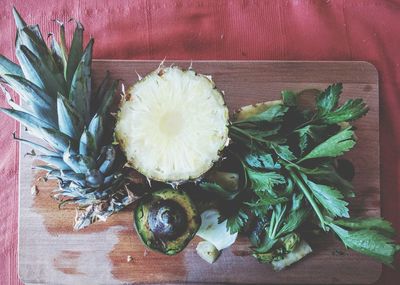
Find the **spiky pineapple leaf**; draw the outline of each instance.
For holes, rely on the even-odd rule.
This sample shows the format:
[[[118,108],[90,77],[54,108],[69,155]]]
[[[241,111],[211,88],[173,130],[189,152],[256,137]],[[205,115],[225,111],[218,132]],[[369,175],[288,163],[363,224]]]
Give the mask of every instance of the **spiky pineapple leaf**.
[[[88,127],[88,132],[90,133],[94,140],[94,142],[96,146],[96,152],[97,150],[97,146],[99,146],[101,145],[104,132],[103,121],[103,117],[96,114],[92,119]]]
[[[35,158],[44,162],[60,170],[64,170],[63,171],[67,170],[71,170],[71,169],[64,161],[62,157],[54,155],[36,155],[36,157]]]
[[[60,131],[75,139],[75,140],[79,140],[81,134],[84,126],[84,122],[82,117],[80,113],[73,107],[65,97],[58,93],[57,102],[58,126]]]
[[[56,126],[52,125],[51,125],[47,122],[36,117],[31,114],[30,113],[12,109],[0,108],[0,112],[1,111],[11,117],[18,121],[27,127],[32,129],[35,130],[46,128],[53,128]]]
[[[28,80],[22,77],[15,75],[8,74],[4,74],[3,77],[7,84],[27,102],[32,110],[35,116],[41,118],[45,121],[52,125],[56,125],[57,118],[55,110],[55,100],[49,96],[40,88]]]
[[[81,135],[79,147],[79,153],[80,155],[89,156],[95,156],[97,153],[97,144],[95,138],[94,138],[92,133],[85,128]]]
[[[119,82],[120,81],[113,80],[110,88],[106,91],[102,102],[98,109],[97,114],[100,116],[102,116],[108,112],[113,102],[114,96],[116,92]]]
[[[8,91],[3,85],[4,84],[0,84],[0,88],[4,95],[5,95],[6,99],[6,101],[8,104],[12,109],[24,112],[27,111],[18,104],[14,101],[12,97]]]
[[[19,76],[23,76],[23,73],[21,67],[13,62],[2,55],[0,55],[0,77],[1,77],[5,74],[11,74]]]
[[[26,46],[22,45],[17,51],[18,58],[20,61],[22,69],[26,78],[45,90],[46,90],[49,95],[55,97],[56,99],[57,93],[66,94],[66,90],[65,83],[61,77],[60,78],[61,74],[54,68],[56,67],[50,65],[46,62],[41,61],[33,52],[29,50]]]
[[[78,185],[82,187],[84,187],[86,182],[85,177],[85,175],[81,173],[77,173],[73,171],[51,170],[47,175],[48,178],[56,178],[60,179],[64,181],[71,181]],[[66,187],[63,187],[63,190],[66,190]],[[84,189],[80,189],[81,191]]]
[[[65,134],[60,132],[61,131],[51,128],[45,128],[35,131],[31,132],[38,137],[43,139],[53,148],[58,151],[62,152],[71,144],[77,143],[72,139],[72,138]]]
[[[76,26],[73,37],[67,62],[66,79],[68,87],[69,85],[70,87],[76,70],[82,57],[83,51],[83,33],[84,29],[80,22],[76,21]],[[65,35],[61,34],[61,42],[65,44]]]
[[[20,29],[26,26],[27,26],[27,24],[20,15],[18,11],[17,11],[15,7],[13,7],[12,12],[14,17],[15,23],[17,28]]]
[[[112,83],[109,70],[108,72],[107,70],[106,75],[95,92],[92,94],[91,101],[91,114],[92,116],[98,111],[99,107],[102,103],[105,95],[109,89]]]
[[[52,150],[51,150],[44,146],[33,142],[28,140],[16,137],[16,135],[17,134],[13,133],[13,139],[25,144],[41,152],[42,154],[47,155],[53,155],[54,157],[58,153]]]
[[[82,117],[84,117],[86,123],[89,123],[90,115],[90,105],[89,107],[91,92],[91,69],[92,53],[94,40],[92,38],[88,44],[77,67],[72,80],[69,95],[69,99],[72,104]]]
[[[67,64],[67,59],[66,55],[60,45],[55,38],[56,37],[52,34],[50,34],[51,38],[50,47],[51,53],[56,64],[57,64],[59,70],[63,75]]]

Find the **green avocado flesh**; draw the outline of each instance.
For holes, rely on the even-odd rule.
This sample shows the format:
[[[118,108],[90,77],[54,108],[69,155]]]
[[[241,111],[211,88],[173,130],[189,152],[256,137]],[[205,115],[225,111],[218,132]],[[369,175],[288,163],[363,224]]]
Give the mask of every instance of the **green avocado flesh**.
[[[184,249],[196,233],[200,225],[200,218],[194,204],[188,195],[182,191],[171,189],[164,189],[155,192],[143,199],[136,208],[134,212],[135,227],[143,243],[152,250],[158,251],[167,255],[173,255],[178,253]]]

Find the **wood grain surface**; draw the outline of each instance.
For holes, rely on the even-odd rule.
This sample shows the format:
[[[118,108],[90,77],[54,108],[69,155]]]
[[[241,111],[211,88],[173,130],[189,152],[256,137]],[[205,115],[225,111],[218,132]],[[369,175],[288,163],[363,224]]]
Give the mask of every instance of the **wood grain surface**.
[[[28,284],[91,284],[170,283],[232,283],[241,284],[266,283],[270,284],[287,283],[319,284],[323,283],[352,284],[368,284],[377,280],[381,272],[381,265],[367,257],[347,250],[329,235],[313,240],[308,240],[314,251],[302,261],[282,272],[274,272],[270,266],[259,264],[249,254],[247,241],[241,238],[231,248],[226,250],[214,265],[210,265],[195,254],[198,239],[193,240],[183,252],[173,257],[168,257],[146,250],[137,237],[132,227],[132,209],[128,208],[105,222],[100,222],[82,231],[74,232],[72,226],[75,209],[58,210],[57,205],[50,197],[51,190],[57,187],[56,183],[45,183],[40,178],[41,173],[32,171],[33,160],[24,156],[30,149],[21,144],[20,178],[19,235],[19,277]],[[299,91],[306,88],[324,88],[332,82],[344,82],[344,98],[362,97],[370,107],[369,114],[356,123],[359,142],[354,150],[346,156],[355,163],[356,175],[354,181],[357,197],[351,201],[351,215],[380,216],[379,143],[379,112],[378,75],[374,66],[365,62],[310,62],[238,61],[196,61],[191,64],[196,71],[212,75],[218,87],[225,92],[227,103],[231,111],[245,104],[277,99],[284,88]],[[108,69],[114,78],[119,78],[127,86],[137,81],[137,73],[143,75],[160,65],[155,61],[108,61],[98,60],[93,63],[95,81],[100,79]],[[39,192],[36,196],[31,194],[32,185],[37,185]],[[174,62],[183,67],[188,67],[191,62]],[[128,262],[128,255],[133,259]],[[23,137],[28,135],[21,131]]]

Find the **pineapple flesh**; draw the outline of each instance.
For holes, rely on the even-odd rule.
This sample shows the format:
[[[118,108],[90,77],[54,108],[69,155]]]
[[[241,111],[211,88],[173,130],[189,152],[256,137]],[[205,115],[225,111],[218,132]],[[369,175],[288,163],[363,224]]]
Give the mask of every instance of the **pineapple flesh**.
[[[210,169],[219,158],[221,151],[228,142],[228,111],[221,92],[217,89],[210,77],[195,73],[193,70],[183,70],[178,67],[165,67],[161,66],[140,80],[129,89],[122,100],[117,118],[115,133],[116,138],[125,154],[130,165],[148,178],[154,180],[171,183],[178,183],[198,178]]]
[[[37,25],[27,25],[15,9],[13,11],[17,28],[16,55],[19,66],[0,54],[0,78],[6,87],[0,84],[11,108],[0,108],[0,111],[24,124],[30,134],[42,140],[42,143],[36,143],[23,139],[17,139],[33,147],[32,154],[43,163],[35,167],[47,171],[46,177],[59,180],[59,187],[54,190],[54,198],[63,204],[70,203],[87,209],[77,216],[75,229],[80,229],[99,219],[103,219],[134,201],[132,194],[126,187],[126,180],[121,170],[125,162],[122,153],[112,145],[112,134],[106,131],[114,127],[109,112],[118,84],[107,75],[96,92],[92,92],[91,71],[93,40],[92,38],[84,49],[83,44],[83,26],[77,21],[70,48],[66,46],[64,25],[60,22],[60,42],[52,35],[50,47],[48,47]],[[16,104],[6,88],[14,90],[25,104],[21,105]]]

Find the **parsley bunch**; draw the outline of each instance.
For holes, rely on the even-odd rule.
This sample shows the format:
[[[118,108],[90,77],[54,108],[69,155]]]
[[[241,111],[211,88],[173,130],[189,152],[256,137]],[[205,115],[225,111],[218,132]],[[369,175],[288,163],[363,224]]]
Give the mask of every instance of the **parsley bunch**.
[[[369,111],[362,99],[351,99],[340,105],[339,100],[343,84],[333,84],[316,96],[314,108],[301,108],[298,103],[299,95],[289,91],[283,91],[281,101],[263,108],[258,112],[251,112],[238,118],[230,127],[230,136],[233,142],[229,152],[239,160],[245,173],[244,184],[240,192],[227,202],[229,211],[224,213],[221,220],[227,220],[228,230],[232,233],[246,230],[253,246],[254,255],[260,262],[273,262],[284,258],[286,254],[292,251],[301,240],[300,229],[303,224],[313,224],[326,232],[334,232],[347,247],[359,252],[373,257],[386,264],[392,264],[396,252],[400,250],[400,246],[393,242],[394,231],[389,223],[380,218],[352,219],[349,215],[347,198],[354,197],[353,186],[340,172],[337,166],[337,159],[356,145],[354,129],[349,123],[363,116]]]

